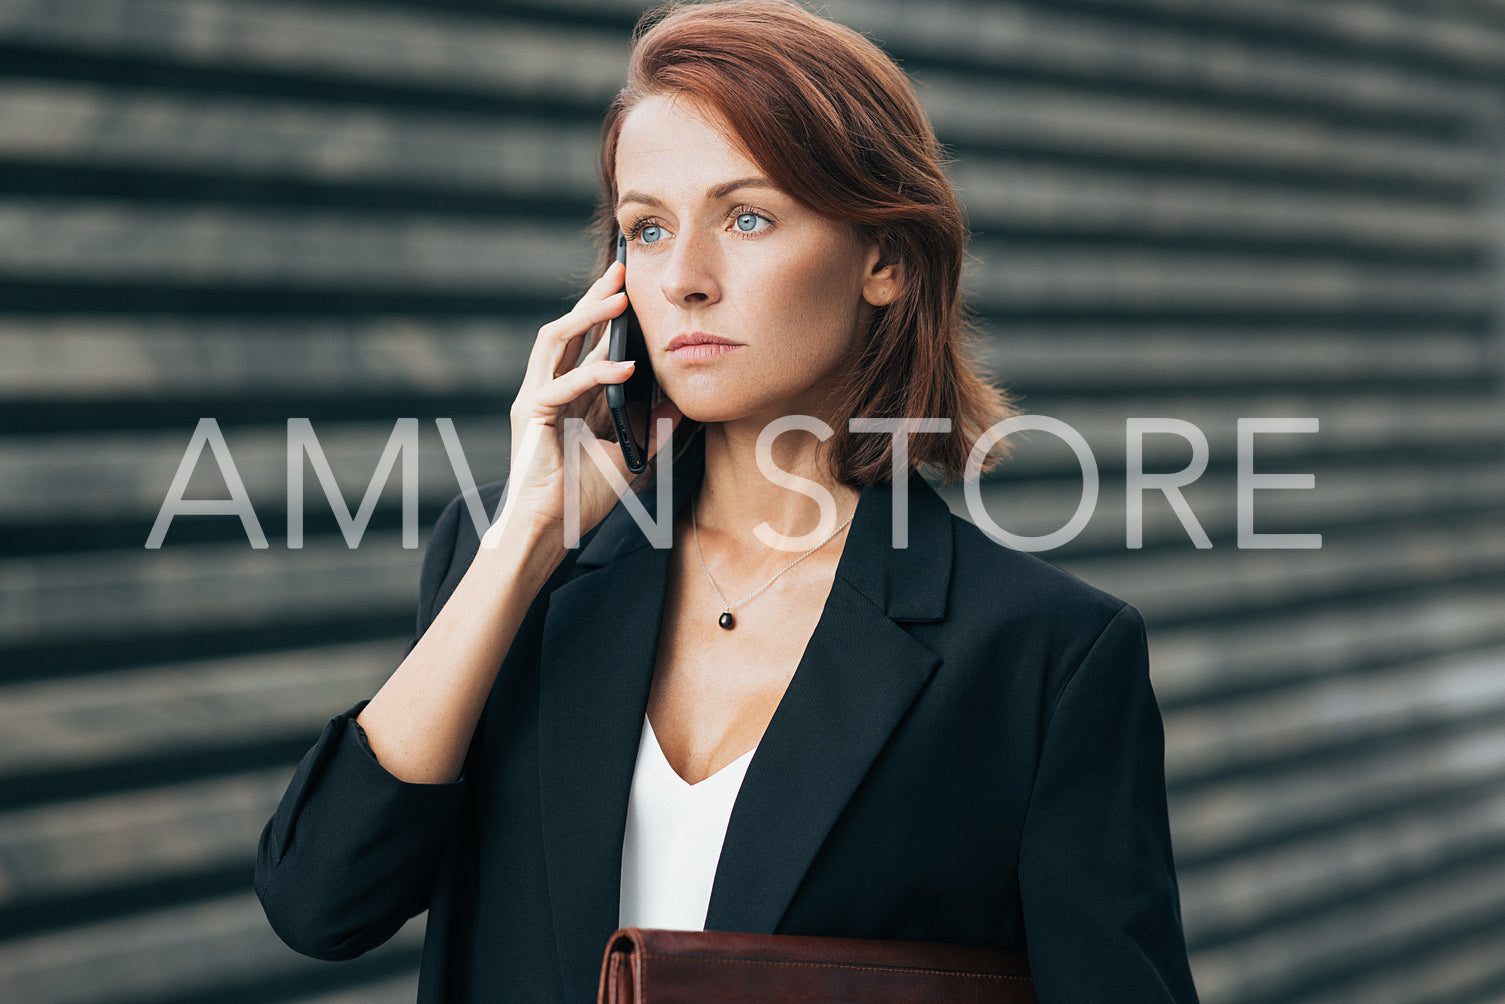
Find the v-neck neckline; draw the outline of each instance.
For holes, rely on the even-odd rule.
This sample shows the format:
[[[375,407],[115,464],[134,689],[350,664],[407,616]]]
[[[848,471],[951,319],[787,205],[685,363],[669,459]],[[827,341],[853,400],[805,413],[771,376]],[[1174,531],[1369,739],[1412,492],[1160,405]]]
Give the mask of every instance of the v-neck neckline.
[[[648,743],[656,754],[656,760],[678,784],[682,789],[692,791],[720,778],[730,770],[738,767],[753,756],[757,749],[756,745],[708,776],[696,782],[689,782],[684,779],[668,760],[662,749],[650,720],[645,713],[644,726]]]

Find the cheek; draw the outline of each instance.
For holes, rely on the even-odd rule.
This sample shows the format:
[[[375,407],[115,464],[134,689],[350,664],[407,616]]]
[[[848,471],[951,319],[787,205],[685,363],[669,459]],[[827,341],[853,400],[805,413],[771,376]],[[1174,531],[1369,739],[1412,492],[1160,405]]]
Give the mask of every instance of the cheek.
[[[656,280],[645,274],[645,269],[629,273],[625,287],[631,308],[635,313],[646,336],[651,338],[657,332],[657,319],[664,304],[662,295],[658,294]]]
[[[638,306],[640,301],[648,291],[649,284],[645,269],[640,265],[634,266],[629,266],[625,282],[625,290],[634,306]]]
[[[824,355],[844,349],[856,329],[861,302],[861,286],[854,271],[840,253],[823,250],[801,258],[794,268],[788,269],[762,293],[782,316],[782,327],[803,332],[807,337],[800,340],[804,355]]]

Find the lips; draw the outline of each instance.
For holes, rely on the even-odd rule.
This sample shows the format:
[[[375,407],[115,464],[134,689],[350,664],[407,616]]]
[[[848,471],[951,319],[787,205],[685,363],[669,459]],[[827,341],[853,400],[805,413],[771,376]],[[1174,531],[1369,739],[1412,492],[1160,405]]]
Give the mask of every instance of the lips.
[[[734,346],[742,344],[717,336],[700,332],[676,335],[669,343],[666,351],[671,352],[691,346],[710,345]]]
[[[690,364],[719,357],[734,352],[744,345],[724,338],[700,332],[676,335],[670,342],[667,348],[667,358],[678,363]]]

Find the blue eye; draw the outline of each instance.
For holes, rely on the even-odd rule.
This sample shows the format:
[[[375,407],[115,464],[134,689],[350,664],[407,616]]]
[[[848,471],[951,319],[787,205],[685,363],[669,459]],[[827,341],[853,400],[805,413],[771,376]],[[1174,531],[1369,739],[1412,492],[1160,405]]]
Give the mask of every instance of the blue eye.
[[[735,222],[737,229],[742,232],[747,233],[755,232],[759,227],[760,221],[766,222],[765,218],[758,214],[749,212],[740,214],[736,217]]]
[[[647,244],[657,243],[663,237],[664,233],[663,228],[657,225],[646,225],[641,228],[638,233],[638,237],[641,242]]]

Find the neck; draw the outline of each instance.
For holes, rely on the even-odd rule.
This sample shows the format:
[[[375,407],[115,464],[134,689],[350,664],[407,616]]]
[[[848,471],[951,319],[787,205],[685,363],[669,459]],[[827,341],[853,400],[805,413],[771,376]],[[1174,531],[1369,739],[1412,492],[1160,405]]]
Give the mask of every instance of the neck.
[[[786,561],[822,542],[855,511],[860,491],[837,481],[830,472],[827,452],[813,434],[798,429],[777,437],[771,451],[772,468],[766,473],[758,466],[757,441],[764,428],[761,420],[709,424],[705,428],[705,473],[694,513],[704,542],[714,542],[717,549],[738,556],[750,566]],[[822,511],[822,500],[833,499]]]

